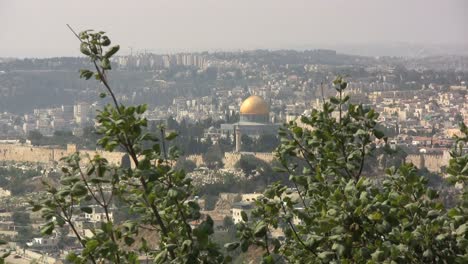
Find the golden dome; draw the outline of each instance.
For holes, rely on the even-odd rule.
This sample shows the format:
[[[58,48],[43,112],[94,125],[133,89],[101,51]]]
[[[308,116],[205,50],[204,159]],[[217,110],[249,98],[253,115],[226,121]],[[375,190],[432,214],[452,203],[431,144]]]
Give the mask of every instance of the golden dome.
[[[269,113],[269,107],[268,105],[262,97],[256,95],[252,95],[242,102],[240,109],[240,114],[243,115],[268,115]]]

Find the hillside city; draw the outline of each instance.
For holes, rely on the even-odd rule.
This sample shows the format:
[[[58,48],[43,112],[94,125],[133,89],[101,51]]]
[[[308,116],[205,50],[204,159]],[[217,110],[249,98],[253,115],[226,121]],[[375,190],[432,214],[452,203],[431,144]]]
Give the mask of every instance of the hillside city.
[[[385,134],[393,154],[389,156],[384,150],[387,145],[383,140],[374,140],[376,152],[364,168],[366,176],[379,178],[385,168],[411,162],[429,179],[429,184],[443,193],[440,198],[446,206],[451,207],[459,189],[443,182],[455,136],[460,134],[459,123],[468,124],[468,57],[454,56],[408,57],[370,57],[342,54],[333,50],[319,49],[301,51],[291,50],[259,50],[232,52],[179,53],[162,55],[142,52],[113,58],[110,78],[118,100],[126,105],[148,104],[148,111],[143,115],[148,121],[148,131],[157,132],[160,125],[164,125],[168,132],[175,132],[179,135],[172,143],[182,153],[174,166],[184,169],[197,187],[197,194],[194,198],[201,207],[201,213],[212,216],[215,229],[214,240],[221,245],[235,237],[235,224],[242,221],[242,212],[250,214],[256,200],[268,185],[287,176],[273,169],[277,164],[275,150],[280,143],[278,132],[284,124],[297,122],[302,127],[301,117],[309,115],[313,109],[321,109],[326,99],[337,94],[332,82],[336,76],[345,76],[349,86],[344,95],[350,95],[350,103],[361,103],[379,113],[378,126]],[[28,263],[33,260],[43,263],[56,263],[64,260],[66,255],[80,246],[71,232],[65,227],[44,238],[40,233],[45,223],[39,212],[33,212],[29,201],[38,199],[45,192],[41,182],[44,178],[59,179],[63,163],[61,158],[76,151],[92,154],[96,152],[120,167],[131,167],[130,159],[122,148],[111,154],[95,145],[98,139],[96,113],[110,102],[110,98],[99,98],[103,90],[99,83],[79,79],[79,69],[89,67],[89,61],[83,58],[59,57],[42,59],[0,58],[0,236],[15,253],[7,258],[16,263]],[[92,210],[75,216],[78,232],[84,236],[91,236],[93,228],[101,223],[106,215],[98,205],[91,205]],[[113,207],[110,214],[113,221],[119,222],[130,214],[126,209]],[[284,233],[279,229],[270,235],[279,238],[284,237]],[[157,243],[158,237],[147,237],[148,243]],[[245,260],[253,256],[240,255]]]

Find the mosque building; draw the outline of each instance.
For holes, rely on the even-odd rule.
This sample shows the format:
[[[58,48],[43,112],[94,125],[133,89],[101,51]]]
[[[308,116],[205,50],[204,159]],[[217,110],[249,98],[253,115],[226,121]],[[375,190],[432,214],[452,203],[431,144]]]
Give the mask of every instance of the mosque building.
[[[281,124],[275,124],[270,121],[270,108],[266,101],[261,97],[256,95],[252,95],[242,102],[240,109],[240,121],[233,124],[221,124],[221,132],[230,135],[235,135],[236,141],[236,152],[241,152],[241,135],[247,135],[253,137],[258,137],[262,135],[271,134],[276,135]]]

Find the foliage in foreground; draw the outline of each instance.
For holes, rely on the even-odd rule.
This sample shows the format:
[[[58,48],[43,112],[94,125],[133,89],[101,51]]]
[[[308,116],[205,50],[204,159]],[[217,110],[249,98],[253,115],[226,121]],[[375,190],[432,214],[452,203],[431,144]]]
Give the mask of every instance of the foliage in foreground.
[[[251,244],[265,248],[263,262],[270,263],[281,261],[296,263],[453,263],[466,263],[468,259],[466,189],[462,204],[458,207],[448,210],[437,200],[438,194],[436,190],[427,187],[427,178],[420,176],[413,165],[405,164],[397,168],[389,168],[381,186],[364,177],[362,173],[366,158],[373,150],[372,138],[383,138],[383,134],[375,129],[378,114],[360,105],[347,104],[348,98],[341,95],[347,84],[339,77],[335,82],[339,97],[324,103],[322,111],[314,110],[311,115],[301,119],[302,125],[292,122],[281,132],[282,142],[277,154],[282,164],[280,170],[288,172],[295,188],[291,190],[279,183],[271,185],[264,193],[264,198],[258,200],[256,209],[252,212],[253,224],[241,223],[239,232],[242,239],[231,247],[240,246],[245,251]],[[460,148],[452,153],[452,159],[448,170],[454,180],[465,184],[468,171],[467,156]],[[283,228],[285,232],[285,242],[271,238],[270,233],[277,228]],[[331,117],[335,109],[339,114],[338,118]],[[458,140],[459,144],[466,141],[466,137]],[[466,133],[466,126],[461,128]]]
[[[419,175],[413,165],[404,165],[399,168],[390,168],[382,185],[378,186],[362,175],[366,157],[373,151],[375,138],[384,139],[384,135],[375,128],[378,115],[372,109],[348,103],[349,97],[342,95],[348,84],[339,77],[334,83],[340,95],[324,103],[322,111],[314,110],[310,116],[302,117],[301,124],[291,123],[280,133],[282,143],[276,152],[282,168],[295,188],[291,189],[280,183],[271,184],[265,191],[264,197],[258,200],[250,220],[243,214],[244,222],[238,226],[239,241],[224,245],[227,252],[239,248],[245,252],[253,245],[264,249],[263,262],[324,263],[376,263],[380,262],[407,263],[462,263],[467,260],[466,195],[460,206],[447,211],[437,200],[437,192],[427,187],[427,180]],[[74,263],[139,263],[139,256],[145,256],[157,263],[226,263],[232,258],[212,242],[213,222],[209,216],[203,217],[196,202],[192,201],[194,187],[183,171],[175,169],[174,162],[177,158],[177,151],[167,146],[176,134],[166,135],[162,126],[157,136],[146,131],[147,120],[141,116],[147,110],[145,105],[125,107],[118,102],[109,85],[106,73],[111,69],[110,59],[118,50],[118,46],[109,47],[110,41],[104,32],[85,31],[76,36],[81,40],[81,52],[90,58],[95,70],[81,70],[81,77],[88,79],[94,77],[103,84],[112,100],[113,105],[107,105],[98,115],[99,131],[103,136],[97,144],[110,152],[120,146],[130,157],[133,167],[121,168],[113,166],[100,156],[86,157],[75,154],[65,159],[67,165],[63,170],[63,176],[59,184],[48,182],[48,194],[42,201],[34,202],[34,210],[40,210],[47,223],[42,230],[42,234],[51,234],[57,227],[70,226],[84,250],[69,254],[68,260]],[[94,204],[104,211],[106,218],[101,225],[94,228],[92,237],[85,237],[79,232],[74,221],[77,215],[92,212]],[[467,155],[456,149],[448,170],[454,181],[466,182]],[[129,208],[133,218],[118,224],[114,223],[110,213],[117,201]],[[143,232],[157,232],[160,242],[152,245],[139,236]],[[285,241],[272,237],[272,232],[279,227],[284,231]],[[458,142],[466,142],[466,137]]]
[[[113,103],[106,106],[96,117],[99,124],[98,131],[102,136],[97,145],[108,151],[112,151],[119,147],[130,156],[133,168],[120,168],[109,164],[107,160],[100,156],[84,157],[78,153],[64,159],[67,166],[63,168],[63,176],[58,184],[44,182],[48,187],[48,195],[41,201],[34,203],[34,210],[41,210],[43,216],[47,221],[41,232],[49,236],[57,227],[69,226],[84,250],[69,255],[68,260],[74,263],[100,263],[105,260],[114,263],[138,263],[139,255],[144,255],[158,263],[170,261],[174,263],[220,263],[224,261],[224,257],[209,237],[213,232],[213,221],[209,216],[202,217],[198,204],[191,200],[194,188],[190,180],[182,170],[173,169],[178,156],[176,149],[169,147],[168,143],[176,137],[175,132],[166,136],[164,127],[160,127],[158,135],[147,132],[147,119],[141,116],[146,110],[146,105],[126,107],[118,103],[117,99],[109,85],[106,72],[111,69],[110,58],[118,51],[119,46],[109,47],[110,41],[104,32],[85,31],[76,36],[81,40],[81,52],[89,57],[94,66],[94,71],[81,70],[81,77],[88,79],[94,77],[103,84],[107,92],[101,94],[102,99],[109,95]],[[94,211],[90,205],[96,205],[104,212],[105,218],[101,225],[95,227],[91,237],[85,237],[78,229],[75,222],[76,216]],[[117,201],[130,209],[133,218],[118,224],[114,223],[110,212]],[[159,239],[157,245],[151,245],[142,237],[136,242],[138,233],[157,232]],[[197,227],[192,227],[190,223],[198,223]]]

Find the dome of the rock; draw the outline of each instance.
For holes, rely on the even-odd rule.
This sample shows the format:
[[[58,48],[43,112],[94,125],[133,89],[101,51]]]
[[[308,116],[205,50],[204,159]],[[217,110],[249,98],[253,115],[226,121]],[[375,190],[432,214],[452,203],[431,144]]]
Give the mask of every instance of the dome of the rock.
[[[268,122],[269,116],[269,106],[262,97],[256,95],[252,95],[242,102],[240,109],[241,121],[256,122]]]

